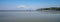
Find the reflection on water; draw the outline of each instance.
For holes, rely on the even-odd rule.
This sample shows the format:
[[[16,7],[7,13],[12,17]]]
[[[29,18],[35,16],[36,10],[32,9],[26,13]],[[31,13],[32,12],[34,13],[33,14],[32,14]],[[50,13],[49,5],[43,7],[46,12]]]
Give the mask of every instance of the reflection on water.
[[[59,22],[60,20],[60,12],[54,11],[56,12],[52,11],[54,12],[51,11],[49,12],[41,11],[30,11],[26,12],[28,11],[25,11],[21,12],[0,12],[0,22]]]

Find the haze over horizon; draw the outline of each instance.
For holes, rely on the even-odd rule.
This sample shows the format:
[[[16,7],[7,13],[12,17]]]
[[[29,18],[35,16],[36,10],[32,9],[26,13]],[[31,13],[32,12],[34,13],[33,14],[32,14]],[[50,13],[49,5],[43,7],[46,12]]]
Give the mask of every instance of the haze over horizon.
[[[39,8],[43,8],[54,7],[60,7],[60,0],[0,0],[0,10],[35,10]]]

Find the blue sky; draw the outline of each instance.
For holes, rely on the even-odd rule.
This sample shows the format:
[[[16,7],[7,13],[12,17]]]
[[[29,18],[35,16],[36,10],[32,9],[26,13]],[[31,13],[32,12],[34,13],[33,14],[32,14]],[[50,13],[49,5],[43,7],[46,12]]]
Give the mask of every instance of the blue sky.
[[[60,0],[0,0],[0,10],[35,10],[39,8],[43,8],[54,7],[59,7],[60,5]]]

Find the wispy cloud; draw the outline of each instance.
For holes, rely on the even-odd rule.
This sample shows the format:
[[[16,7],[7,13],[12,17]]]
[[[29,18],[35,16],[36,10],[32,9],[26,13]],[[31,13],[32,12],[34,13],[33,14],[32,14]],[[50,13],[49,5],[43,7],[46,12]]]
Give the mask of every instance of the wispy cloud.
[[[17,8],[30,8],[31,6],[24,5],[21,5],[17,6]]]

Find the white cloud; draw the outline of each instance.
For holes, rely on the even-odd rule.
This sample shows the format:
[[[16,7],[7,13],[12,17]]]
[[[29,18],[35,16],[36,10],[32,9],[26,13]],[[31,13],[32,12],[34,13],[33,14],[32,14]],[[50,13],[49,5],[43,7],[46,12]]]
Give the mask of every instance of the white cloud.
[[[21,6],[17,6],[17,8],[30,8],[32,6],[23,5],[19,5]]]
[[[29,9],[34,10],[38,8],[39,7],[41,6],[29,5],[19,5],[21,6],[17,6],[17,8],[25,9]]]

